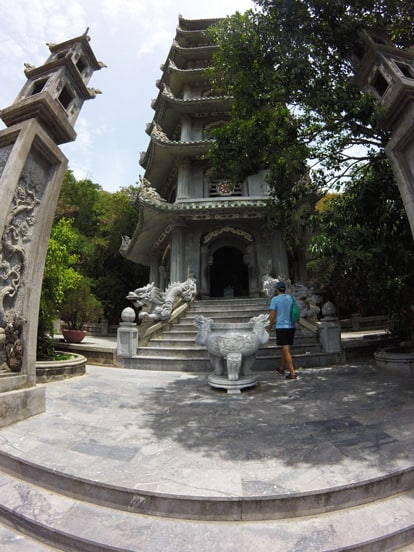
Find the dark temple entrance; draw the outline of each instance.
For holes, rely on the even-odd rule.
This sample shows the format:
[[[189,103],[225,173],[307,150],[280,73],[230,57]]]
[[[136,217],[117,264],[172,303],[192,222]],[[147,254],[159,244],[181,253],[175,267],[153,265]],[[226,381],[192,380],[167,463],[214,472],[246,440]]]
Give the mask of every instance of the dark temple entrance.
[[[210,297],[245,297],[249,295],[249,289],[248,268],[243,261],[243,253],[239,250],[233,247],[222,247],[213,254],[213,262],[210,268]]]

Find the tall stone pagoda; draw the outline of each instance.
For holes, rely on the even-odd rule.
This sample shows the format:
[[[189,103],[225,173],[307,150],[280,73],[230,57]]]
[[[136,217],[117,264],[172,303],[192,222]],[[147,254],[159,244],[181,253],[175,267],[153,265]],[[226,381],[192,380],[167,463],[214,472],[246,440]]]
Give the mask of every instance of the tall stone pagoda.
[[[162,75],[157,84],[160,92],[152,105],[155,112],[153,120],[147,129],[150,139],[149,147],[139,160],[145,171],[138,199],[139,222],[132,237],[124,240],[121,252],[130,260],[150,267],[150,281],[162,289],[170,282],[185,281],[189,275],[196,278],[201,298],[232,296],[258,297],[262,287],[262,277],[271,267],[275,275],[288,275],[288,266],[285,246],[280,235],[264,233],[262,225],[268,194],[264,171],[250,176],[245,181],[232,184],[224,174],[222,179],[214,180],[209,176],[207,154],[211,145],[210,130],[226,121],[232,104],[232,97],[212,96],[205,73],[211,62],[215,48],[205,31],[219,19],[188,20],[179,15],[179,24],[166,61],[161,67]]]

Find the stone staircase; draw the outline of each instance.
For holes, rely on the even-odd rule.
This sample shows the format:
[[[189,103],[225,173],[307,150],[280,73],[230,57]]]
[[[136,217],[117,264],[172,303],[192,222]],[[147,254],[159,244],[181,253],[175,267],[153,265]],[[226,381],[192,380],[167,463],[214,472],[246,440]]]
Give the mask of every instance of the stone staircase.
[[[408,470],[357,485],[277,497],[219,497],[174,496],[170,494],[145,492],[132,488],[123,488],[69,475],[2,453],[0,457],[0,486],[2,490],[0,510],[0,543],[2,551],[21,550],[44,552],[49,549],[85,552],[116,551],[159,552],[209,552],[216,550],[251,552],[258,550],[271,550],[277,552],[320,551],[341,552],[348,550],[367,552],[402,550],[413,550],[414,532],[413,516],[414,508],[413,484],[414,470]]]
[[[162,334],[152,338],[147,346],[139,347],[137,353],[134,357],[122,360],[122,367],[134,369],[182,371],[195,372],[210,372],[210,365],[206,348],[195,343],[197,329],[194,324],[195,317],[201,315],[212,318],[216,322],[247,322],[251,317],[268,312],[268,300],[263,298],[254,299],[246,298],[236,298],[232,299],[215,299],[195,301],[181,318],[168,329],[164,330]],[[294,345],[291,350],[295,366],[299,368],[306,368],[326,366],[343,362],[344,358],[341,353],[324,353],[317,338],[298,323]],[[275,333],[272,332],[269,342],[258,350],[254,369],[258,371],[274,370],[278,366],[281,355],[281,348],[276,346]]]

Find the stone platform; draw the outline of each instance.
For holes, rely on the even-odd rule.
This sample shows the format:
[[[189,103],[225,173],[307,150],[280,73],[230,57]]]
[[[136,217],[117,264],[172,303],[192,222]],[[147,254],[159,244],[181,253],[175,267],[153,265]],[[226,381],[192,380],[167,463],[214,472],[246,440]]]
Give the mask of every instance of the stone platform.
[[[0,430],[0,540],[1,550],[51,550],[44,542],[59,550],[189,551],[271,551],[397,550],[414,542],[414,380],[403,373],[383,373],[368,363],[299,370],[299,380],[289,381],[272,372],[258,373],[258,386],[234,396],[208,386],[207,375],[87,366],[87,375],[46,385],[47,409],[44,413]]]

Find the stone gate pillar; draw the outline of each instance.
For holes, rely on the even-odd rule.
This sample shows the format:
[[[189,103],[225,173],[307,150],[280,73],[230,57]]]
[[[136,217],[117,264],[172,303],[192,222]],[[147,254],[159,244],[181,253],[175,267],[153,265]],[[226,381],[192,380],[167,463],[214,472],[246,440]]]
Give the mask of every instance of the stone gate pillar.
[[[73,141],[76,136],[73,126],[84,100],[95,97],[98,91],[87,88],[86,84],[95,70],[101,68],[88,44],[89,38],[86,34],[63,43],[49,45],[51,55],[41,67],[27,67],[25,73],[28,80],[14,103],[0,112],[1,117],[8,128],[0,132],[0,414],[0,426],[7,425],[45,410],[45,387],[36,387],[36,349],[39,303],[47,248],[56,205],[68,161],[57,146],[62,143]]]

